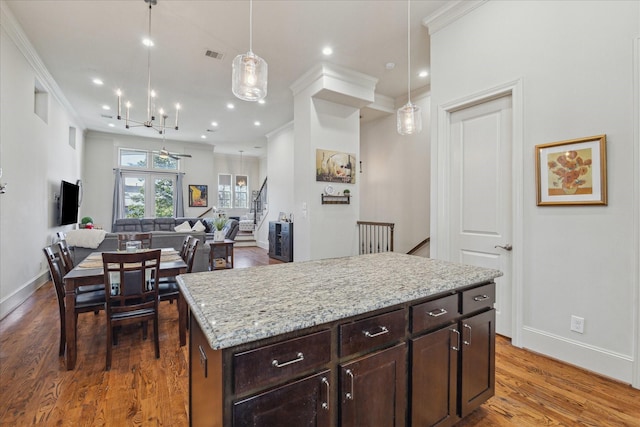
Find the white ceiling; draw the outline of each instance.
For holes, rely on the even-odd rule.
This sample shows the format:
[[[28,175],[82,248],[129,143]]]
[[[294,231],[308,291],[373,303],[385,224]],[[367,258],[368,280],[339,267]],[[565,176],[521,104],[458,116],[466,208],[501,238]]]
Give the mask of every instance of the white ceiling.
[[[180,131],[167,130],[166,139],[214,145],[216,152],[236,153],[243,149],[246,155],[262,155],[266,142],[265,135],[293,119],[293,97],[289,86],[310,69],[322,62],[336,64],[378,78],[376,93],[394,98],[407,95],[407,4],[406,0],[330,1],[302,0],[255,0],[253,6],[253,52],[266,60],[269,66],[268,93],[265,105],[238,100],[231,93],[231,64],[234,57],[249,50],[249,1],[177,0],[159,0],[152,10],[151,36],[155,44],[151,52],[151,85],[158,93],[158,105],[170,110],[169,124],[175,120],[174,103],[181,102]],[[131,119],[142,120],[146,117],[147,55],[141,41],[148,33],[148,5],[142,0],[13,0],[6,3],[56,82],[86,127],[91,130],[133,134],[161,139],[160,135],[146,128],[124,129],[124,122],[116,120],[116,89],[120,88],[125,94],[122,99],[132,101]],[[412,0],[411,8],[411,90],[429,85],[429,78],[418,78],[417,71],[429,69],[429,37],[420,20],[448,4],[446,0]],[[217,60],[204,56],[207,49],[223,53],[223,60]],[[333,48],[333,56],[325,57],[320,50],[327,45]],[[100,88],[91,82],[96,76],[105,82]],[[209,132],[212,120],[220,124],[214,132]],[[392,71],[384,67],[389,61],[397,65]],[[237,107],[231,112],[226,107],[229,101]],[[102,109],[104,104],[112,106],[110,112]],[[262,123],[260,127],[253,126],[256,119]]]

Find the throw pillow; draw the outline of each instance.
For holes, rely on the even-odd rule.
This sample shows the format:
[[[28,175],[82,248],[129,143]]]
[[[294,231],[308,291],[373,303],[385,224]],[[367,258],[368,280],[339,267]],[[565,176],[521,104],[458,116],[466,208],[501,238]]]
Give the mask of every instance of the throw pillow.
[[[193,226],[191,230],[196,232],[200,232],[205,231],[206,227],[202,224],[200,220],[198,220]]]
[[[191,231],[191,227],[188,221],[186,221],[181,224],[175,227],[174,230],[177,232],[186,232]]]

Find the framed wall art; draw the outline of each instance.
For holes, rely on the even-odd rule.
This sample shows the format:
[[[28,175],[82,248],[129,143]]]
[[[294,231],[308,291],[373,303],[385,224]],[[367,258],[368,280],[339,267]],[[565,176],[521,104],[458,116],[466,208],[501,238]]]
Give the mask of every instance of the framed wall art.
[[[607,205],[606,142],[606,134],[539,145],[535,146],[536,158],[537,206],[552,205]]]
[[[320,149],[316,149],[316,181],[333,182],[349,184],[355,184],[355,173],[356,159],[354,154],[326,150]]]
[[[189,185],[189,207],[208,207],[208,185]]]

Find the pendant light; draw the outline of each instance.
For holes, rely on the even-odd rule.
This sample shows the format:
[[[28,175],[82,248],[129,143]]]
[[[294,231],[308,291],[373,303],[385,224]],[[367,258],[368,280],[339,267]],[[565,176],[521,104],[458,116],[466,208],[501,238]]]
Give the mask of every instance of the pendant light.
[[[252,52],[252,0],[250,0],[250,18],[249,22],[250,30],[250,43],[249,50],[246,54],[242,54],[235,57],[232,67],[232,91],[234,95],[240,99],[247,101],[258,101],[266,97],[267,93],[267,81],[268,67],[266,61]]]
[[[408,102],[402,107],[397,110],[397,130],[400,135],[409,135],[421,132],[422,127],[420,107],[411,103],[410,94],[411,69],[410,54],[410,6],[411,0],[408,0],[407,15],[407,40],[408,80]]]

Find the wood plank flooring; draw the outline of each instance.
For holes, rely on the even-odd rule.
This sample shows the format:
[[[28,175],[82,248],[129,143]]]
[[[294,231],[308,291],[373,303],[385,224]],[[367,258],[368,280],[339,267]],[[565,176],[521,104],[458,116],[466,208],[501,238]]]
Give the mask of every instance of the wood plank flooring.
[[[50,283],[41,288],[23,304],[0,322],[0,425],[5,426],[188,426],[188,347],[178,347],[177,304],[161,303],[160,340],[161,358],[155,360],[152,337],[143,342],[139,328],[124,329],[119,336],[119,344],[114,348],[111,372],[104,371],[106,338],[104,314],[85,313],[79,316],[78,345],[78,360],[75,371],[65,371],[62,357],[58,357],[59,319],[54,291]],[[506,338],[498,337],[496,361],[496,395],[467,418],[459,423],[458,427],[489,426],[640,426],[640,391],[629,386],[512,346]],[[235,268],[280,262],[269,259],[263,249],[253,247],[235,249]]]

